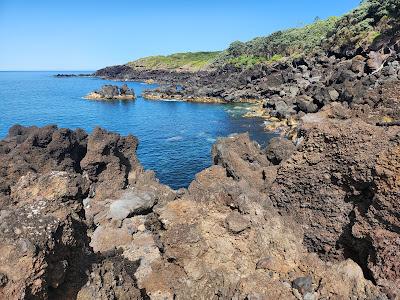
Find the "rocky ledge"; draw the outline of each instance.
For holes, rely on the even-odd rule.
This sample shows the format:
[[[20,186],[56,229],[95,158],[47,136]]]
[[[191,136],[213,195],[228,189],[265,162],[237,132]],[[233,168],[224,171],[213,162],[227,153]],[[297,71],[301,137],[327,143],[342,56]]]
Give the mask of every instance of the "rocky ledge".
[[[226,99],[215,96],[203,94],[186,94],[183,87],[179,86],[169,85],[164,85],[157,88],[143,91],[142,97],[149,100],[156,100],[160,101],[171,100],[175,100],[188,102],[207,103],[213,103],[226,104],[231,102]],[[250,103],[263,105],[261,100],[257,99],[239,98],[234,102],[241,103]]]
[[[0,146],[0,299],[303,299],[396,299],[400,294],[399,228],[398,201],[400,194],[400,126],[382,127],[368,124],[344,107],[328,106],[323,111],[303,117],[296,143],[275,137],[264,150],[245,134],[232,136],[218,141],[212,149],[213,166],[199,173],[187,189],[173,190],[157,181],[153,172],[144,170],[136,158],[137,139],[132,136],[123,137],[98,128],[89,135],[81,130],[72,131],[51,126],[41,128],[13,126]],[[333,118],[340,110],[344,118]]]
[[[134,90],[129,88],[126,84],[124,84],[120,87],[119,87],[115,85],[104,85],[98,90],[94,91],[90,93],[85,97],[86,99],[95,100],[133,100],[136,98],[135,95]]]

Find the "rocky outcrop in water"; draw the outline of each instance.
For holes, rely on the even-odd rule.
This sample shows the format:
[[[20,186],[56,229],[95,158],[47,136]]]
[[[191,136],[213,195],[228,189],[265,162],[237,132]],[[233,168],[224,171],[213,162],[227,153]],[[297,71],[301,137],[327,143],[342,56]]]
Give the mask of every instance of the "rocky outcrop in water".
[[[133,100],[135,99],[135,95],[134,90],[129,88],[126,84],[124,84],[120,87],[113,85],[103,85],[100,89],[93,92],[92,92],[85,97],[86,99],[97,100]]]
[[[256,299],[387,299],[399,296],[398,225],[398,154],[400,130],[396,125],[388,129],[368,124],[360,119],[329,119],[336,110],[331,107],[317,114],[308,115],[299,131],[300,137],[296,145],[284,139],[276,139],[264,150],[245,135],[238,135],[220,140],[213,146],[213,166],[199,173],[188,188],[175,191],[157,182],[153,172],[144,170],[136,158],[137,139],[132,136],[123,137],[97,128],[90,136],[81,130],[72,131],[51,126],[40,128],[15,126],[0,144],[0,208],[0,298],[9,299],[34,298],[49,299],[186,299],[191,298]]]

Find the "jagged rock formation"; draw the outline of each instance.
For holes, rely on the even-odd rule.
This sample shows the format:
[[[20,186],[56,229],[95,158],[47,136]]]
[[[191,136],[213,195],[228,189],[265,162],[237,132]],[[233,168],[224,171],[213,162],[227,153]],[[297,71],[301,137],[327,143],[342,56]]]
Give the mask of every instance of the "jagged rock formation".
[[[220,140],[213,146],[213,166],[199,173],[188,188],[175,191],[157,182],[152,172],[143,170],[136,157],[137,140],[132,136],[123,137],[97,128],[90,136],[81,130],[72,131],[51,126],[40,128],[15,126],[0,144],[1,193],[0,198],[0,299],[50,298],[65,299],[232,299],[389,299],[399,295],[398,224],[399,127],[394,125],[388,129],[367,124],[347,110],[348,120],[330,119],[337,110],[331,108],[305,118],[297,145],[282,139],[276,139],[264,150],[245,135],[239,135]]]
[[[397,273],[400,269],[400,261],[394,253],[399,250],[397,225],[399,220],[394,209],[399,204],[394,198],[400,191],[396,183],[398,176],[394,171],[398,163],[397,153],[399,148],[399,127],[381,128],[365,123],[359,119],[329,120],[320,116],[313,117],[309,115],[301,128],[303,141],[291,157],[279,166],[275,183],[270,190],[270,199],[279,210],[293,216],[298,223],[302,224],[305,231],[304,240],[306,247],[326,259],[337,257],[349,257],[358,262],[363,269],[366,276],[380,285],[388,286],[388,290],[395,290],[399,283]]]
[[[85,97],[86,99],[97,100],[133,100],[135,99],[135,95],[134,90],[129,88],[126,84],[124,84],[120,87],[113,85],[103,85],[100,89],[90,93]]]

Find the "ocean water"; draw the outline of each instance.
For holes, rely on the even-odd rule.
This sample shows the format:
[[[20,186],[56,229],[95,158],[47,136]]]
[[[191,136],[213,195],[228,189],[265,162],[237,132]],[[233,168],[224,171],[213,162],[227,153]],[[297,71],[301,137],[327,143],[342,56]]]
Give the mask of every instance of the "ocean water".
[[[243,118],[242,116],[248,106],[244,105],[231,105],[190,103],[175,101],[156,101],[146,100],[140,97],[141,91],[155,86],[136,82],[127,82],[128,86],[134,89],[138,97],[136,101],[128,102],[121,101],[111,102],[88,101],[82,98],[88,93],[99,88],[104,84],[121,84],[120,82],[110,81],[94,78],[77,77],[67,78],[55,78],[54,75],[61,72],[0,72],[0,138],[5,138],[9,127],[15,124],[40,126],[52,124],[71,129],[82,128],[90,132],[97,126],[125,135],[130,133],[139,138],[138,157],[145,168],[154,170],[160,181],[174,188],[187,187],[194,178],[195,174],[211,165],[211,147],[218,137],[224,137],[234,133],[249,132],[250,136],[264,146],[272,136],[263,131],[263,120],[255,118]]]

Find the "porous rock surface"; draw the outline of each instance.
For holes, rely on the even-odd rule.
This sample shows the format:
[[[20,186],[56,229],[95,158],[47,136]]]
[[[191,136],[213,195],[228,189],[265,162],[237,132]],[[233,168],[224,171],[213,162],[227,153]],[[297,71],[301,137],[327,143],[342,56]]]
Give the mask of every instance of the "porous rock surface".
[[[15,126],[0,144],[1,200],[0,220],[0,299],[393,299],[399,295],[399,261],[397,255],[399,248],[398,216],[399,170],[399,127],[386,128],[370,125],[359,119],[328,119],[329,112],[320,112],[306,119],[301,127],[296,146],[278,138],[266,149],[262,149],[245,134],[233,136],[217,141],[212,152],[214,165],[198,174],[188,188],[175,191],[157,181],[153,172],[143,170],[136,157],[137,140],[132,136],[123,137],[98,128],[90,136],[81,130],[72,131],[51,126],[41,128]]]

